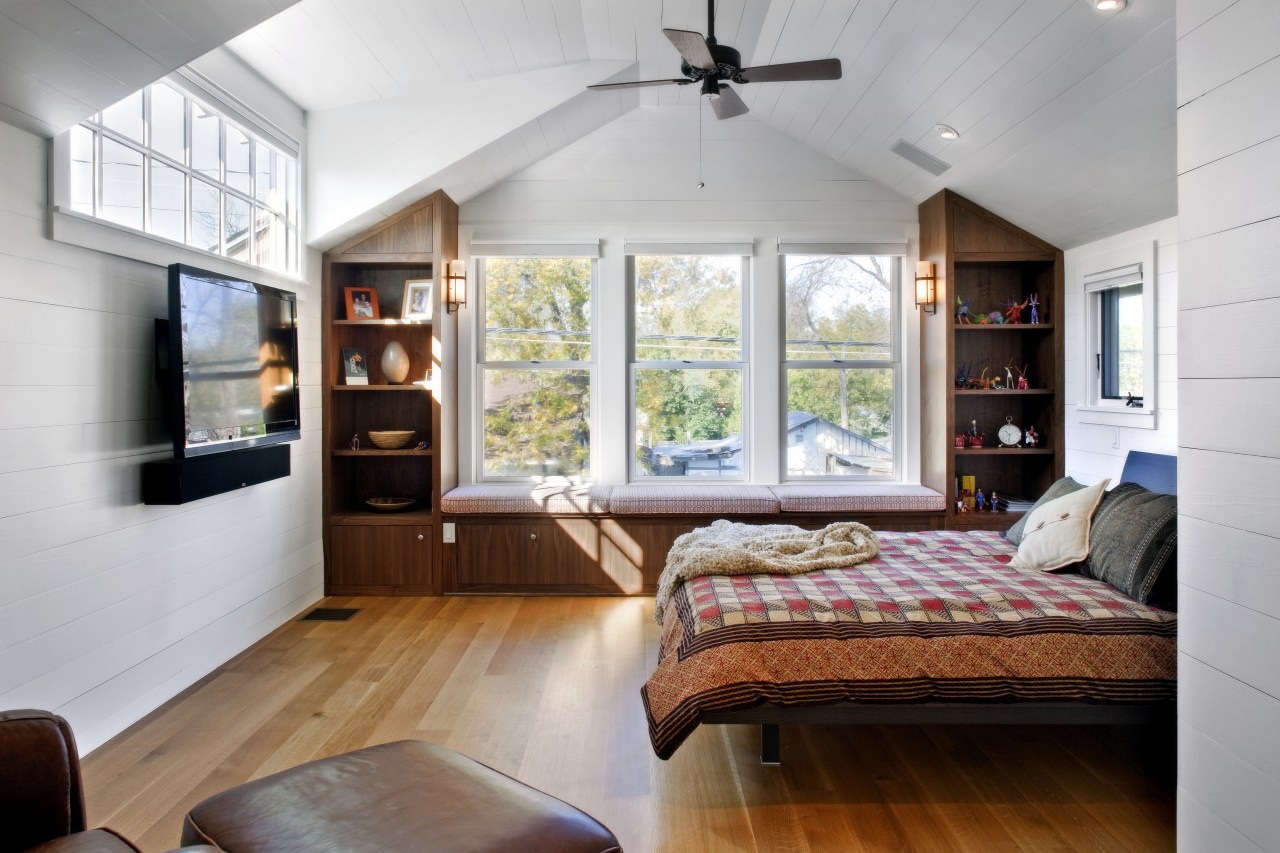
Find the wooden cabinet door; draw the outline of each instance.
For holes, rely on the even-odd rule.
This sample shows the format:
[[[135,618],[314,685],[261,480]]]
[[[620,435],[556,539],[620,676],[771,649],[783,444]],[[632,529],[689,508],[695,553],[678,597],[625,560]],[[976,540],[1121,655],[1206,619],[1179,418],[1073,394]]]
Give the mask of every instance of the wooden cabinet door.
[[[337,525],[332,528],[329,589],[330,594],[431,594],[431,577],[432,526],[355,525]]]
[[[608,544],[601,541],[600,520],[595,518],[561,518],[536,521],[518,520],[509,521],[458,522],[454,587],[459,591],[619,593],[636,591],[639,587],[638,575],[634,571],[622,573],[614,571],[613,560],[602,560],[602,552]]]

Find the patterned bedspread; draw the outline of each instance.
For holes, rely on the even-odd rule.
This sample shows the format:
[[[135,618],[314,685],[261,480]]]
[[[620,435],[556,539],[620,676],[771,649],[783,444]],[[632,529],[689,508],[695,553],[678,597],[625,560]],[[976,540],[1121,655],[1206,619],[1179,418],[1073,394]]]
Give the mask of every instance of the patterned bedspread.
[[[917,533],[880,533],[881,555],[863,565],[793,576],[765,575],[700,577],[679,587],[665,616],[659,665],[642,690],[654,751],[666,759],[697,726],[702,712],[744,709],[765,703],[796,706],[840,702],[1023,701],[1158,702],[1175,698],[1176,614],[1136,603],[1103,582],[1078,576],[1028,572],[1007,565],[1016,550],[997,532],[932,531]]]

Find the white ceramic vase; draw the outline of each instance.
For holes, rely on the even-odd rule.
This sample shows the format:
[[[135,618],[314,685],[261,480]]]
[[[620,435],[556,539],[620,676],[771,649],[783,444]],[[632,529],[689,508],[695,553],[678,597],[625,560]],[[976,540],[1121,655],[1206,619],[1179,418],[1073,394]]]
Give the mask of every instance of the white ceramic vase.
[[[395,341],[390,341],[385,348],[381,360],[381,368],[384,376],[389,384],[397,385],[403,383],[409,373],[410,365],[408,354],[402,345]]]

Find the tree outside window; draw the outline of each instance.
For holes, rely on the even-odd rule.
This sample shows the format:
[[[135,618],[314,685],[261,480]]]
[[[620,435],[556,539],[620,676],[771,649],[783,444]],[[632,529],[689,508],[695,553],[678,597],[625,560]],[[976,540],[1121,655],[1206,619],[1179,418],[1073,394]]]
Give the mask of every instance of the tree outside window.
[[[591,475],[590,404],[592,377],[592,290],[593,262],[586,258],[490,258],[481,260],[484,330],[480,353],[482,384],[482,474],[483,478],[584,477]]]
[[[785,259],[785,367],[787,418],[783,440],[786,476],[892,477],[896,474],[894,416],[898,367],[895,325],[897,259],[887,256],[827,255],[788,255]]]

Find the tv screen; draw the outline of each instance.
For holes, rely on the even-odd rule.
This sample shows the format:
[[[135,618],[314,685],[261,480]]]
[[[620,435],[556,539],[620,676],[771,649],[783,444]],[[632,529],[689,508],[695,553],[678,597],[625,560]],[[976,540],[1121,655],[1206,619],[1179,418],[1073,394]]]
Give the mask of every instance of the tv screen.
[[[293,293],[176,263],[169,267],[169,351],[172,362],[170,393],[176,457],[183,458],[300,438],[300,410],[297,377],[296,299]]]

